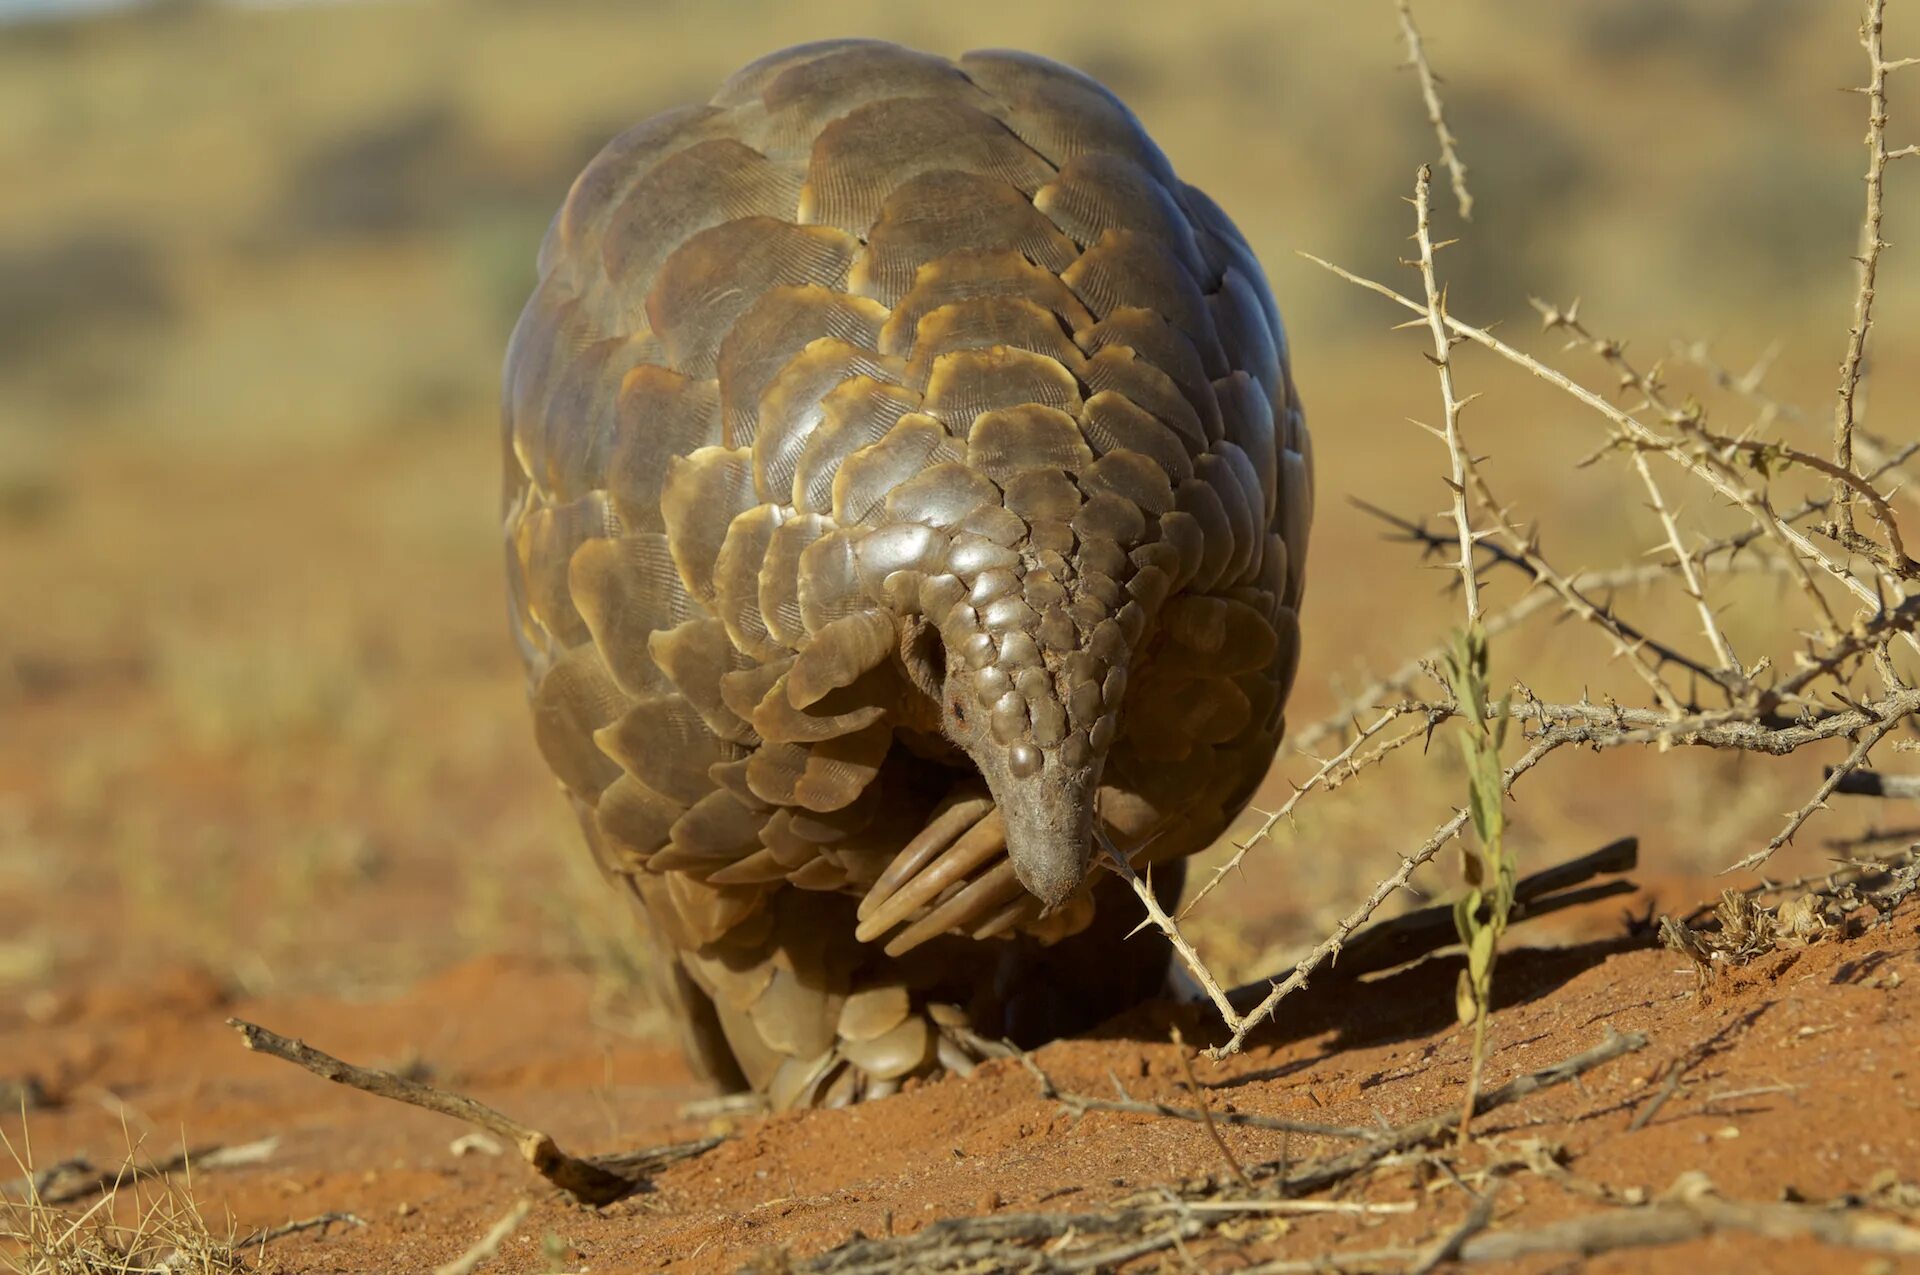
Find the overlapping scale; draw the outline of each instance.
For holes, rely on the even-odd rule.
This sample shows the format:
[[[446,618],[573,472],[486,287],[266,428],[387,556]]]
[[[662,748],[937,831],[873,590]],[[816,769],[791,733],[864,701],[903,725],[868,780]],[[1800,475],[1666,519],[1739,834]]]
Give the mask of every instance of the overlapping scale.
[[[677,694],[645,696],[617,719],[593,732],[600,749],[629,774],[656,793],[689,807],[716,788],[707,771],[713,764],[731,761],[745,754],[745,749],[716,737],[687,697]]]
[[[618,383],[616,429],[601,480],[615,509],[632,530],[663,530],[661,511],[662,489],[671,460],[723,442],[716,382],[689,378],[660,366],[644,365],[631,371]]]
[[[847,380],[822,402],[820,426],[809,435],[796,467],[790,490],[795,507],[832,514],[845,525],[861,520],[859,514],[845,515],[837,508],[835,493],[843,465],[855,454],[885,439],[902,420],[922,406],[920,393],[863,376]]]
[[[1168,374],[1126,346],[1108,346],[1087,360],[1080,374],[1091,394],[1110,392],[1120,395],[1160,420],[1186,441],[1193,454],[1197,455],[1217,439],[1217,404],[1215,433],[1209,431],[1202,417]]]
[[[904,361],[868,353],[830,337],[812,343],[783,369],[782,379],[762,397],[761,424],[753,449],[757,485],[767,500],[797,501],[804,507],[819,465],[800,478],[814,434],[831,418],[836,425],[859,424],[876,415],[892,420],[919,403],[918,392],[892,393],[904,378]]]
[[[1061,167],[1055,179],[1036,193],[1033,203],[1082,248],[1096,245],[1109,230],[1137,231],[1164,246],[1193,279],[1204,277],[1206,266],[1189,220],[1166,188],[1126,155],[1098,151],[1079,154]]]
[[[738,319],[766,294],[776,288],[808,285],[835,286],[842,281],[859,245],[852,237],[821,225],[795,225],[773,218],[755,216],[727,222],[692,235],[665,260],[644,296],[644,321],[662,344],[670,368],[692,376],[710,377],[716,369],[720,344]]]
[[[831,496],[834,520],[846,526],[866,521],[883,508],[887,494],[923,470],[959,459],[966,450],[937,420],[918,412],[902,415],[882,438],[850,455],[834,473]]]
[[[589,265],[599,267],[599,239],[608,218],[624,196],[661,158],[678,148],[719,133],[727,124],[723,113],[708,106],[686,106],[657,115],[627,130],[608,143],[575,180],[557,216],[550,257],[545,251],[539,264],[543,276],[559,276],[578,288],[587,283],[577,272]]]
[[[882,719],[863,729],[814,744],[766,743],[752,755],[748,778],[754,794],[777,805],[791,805],[814,811],[833,811],[854,803],[878,773],[891,743],[892,726]]]
[[[834,529],[833,520],[820,514],[799,514],[783,523],[770,540],[760,577],[760,605],[762,617],[773,637],[788,648],[796,649],[807,640],[808,631],[800,600],[801,560],[810,547]]]
[[[990,297],[950,303],[928,313],[919,324],[912,358],[905,377],[911,385],[926,386],[936,365],[944,357],[957,351],[1002,348],[1019,349],[1044,357],[1064,368],[1071,375],[1083,365],[1085,359],[1052,312],[1024,298]]]
[[[724,624],[716,618],[692,619],[670,630],[657,630],[650,636],[648,649],[659,669],[696,710],[711,732],[722,739],[747,746],[757,742],[750,726],[722,701],[721,681],[727,674],[749,667],[753,662],[732,644]]]
[[[693,144],[664,157],[631,186],[609,217],[600,251],[607,275],[617,286],[654,277],[669,254],[699,231],[748,217],[788,218],[797,204],[804,171],[799,165],[771,160],[733,138],[721,137]]]
[[[1191,340],[1210,374],[1218,376],[1226,371],[1208,305],[1198,285],[1168,249],[1156,239],[1134,230],[1109,229],[1062,273],[1062,278],[1096,317],[1103,319],[1122,307],[1146,309],[1159,314]]]
[[[834,691],[851,685],[865,673],[879,666],[891,656],[897,641],[891,616],[880,610],[864,610],[835,621],[817,633],[795,659],[785,690],[788,700],[795,709],[807,709]]]
[[[1018,187],[996,177],[938,166],[892,190],[866,235],[866,247],[850,270],[849,290],[893,306],[916,284],[922,267],[957,253],[1010,250],[1056,274],[1077,258],[1080,249],[1036,210]]]
[[[1036,467],[1078,471],[1094,461],[1076,420],[1064,410],[1029,402],[1016,407],[986,411],[977,416],[967,436],[967,464],[1003,486],[1019,471]]]
[[[630,871],[643,870],[650,858],[667,844],[673,827],[686,808],[652,791],[631,776],[623,773],[600,795],[595,810],[595,818],[605,844],[616,853],[621,866]]]
[[[790,649],[773,634],[761,610],[759,581],[775,534],[791,514],[783,505],[763,504],[737,515],[731,522],[715,562],[713,578],[714,607],[734,647],[755,661],[774,661],[786,656]]]
[[[684,456],[675,455],[668,460],[660,507],[672,556],[687,591],[703,603],[712,603],[717,597],[714,581],[715,566],[733,518],[757,505],[751,454],[747,450],[704,447]]]
[[[764,816],[724,789],[716,789],[684,811],[669,828],[668,852],[696,862],[702,875],[760,850],[758,832]],[[651,867],[662,871],[657,860]]]
[[[866,729],[885,717],[895,697],[890,677],[868,677],[831,690],[801,707],[790,692],[791,670],[770,687],[752,715],[752,725],[762,739],[776,744],[814,744]]]
[[[1083,154],[1110,152],[1133,160],[1163,182],[1173,182],[1173,169],[1128,107],[1097,81],[1073,69],[1031,54],[1000,49],[968,53],[958,60],[959,68],[1003,105],[1009,128],[1058,167]]]
[[[555,774],[572,793],[589,799],[607,788],[619,775],[619,766],[595,745],[596,732],[625,714],[629,701],[591,646],[580,646],[566,653],[545,673],[532,694],[535,741]]]
[[[1207,298],[1214,324],[1229,366],[1247,373],[1262,387],[1271,411],[1286,406],[1285,387],[1281,372],[1281,359],[1276,336],[1269,325],[1261,294],[1237,267],[1229,266],[1222,277],[1220,289]]]
[[[578,548],[591,541],[609,539],[621,535],[621,522],[604,493],[596,492],[558,507],[540,507],[529,511],[519,525],[516,545],[529,584],[528,605],[534,619],[563,645],[576,645],[587,638],[587,629],[568,588],[569,563]]]
[[[1082,401],[1076,376],[1058,361],[1025,349],[1008,346],[993,346],[982,349],[969,349],[943,355],[933,363],[924,400],[924,411],[961,434],[983,413],[1034,405],[1069,414],[1078,410]]]
[[[912,52],[886,41],[866,38],[830,38],[795,45],[769,53],[747,64],[728,76],[710,100],[715,108],[738,108],[748,105],[763,105],[766,87],[785,71],[839,51],[861,48],[906,54]]]
[[[824,125],[814,141],[799,211],[803,222],[836,227],[856,236],[867,236],[891,195],[925,173],[959,173],[991,178],[1028,197],[1053,175],[1054,168],[996,119],[973,107],[943,98],[893,98],[864,104]]]
[[[1191,339],[1153,310],[1123,305],[1110,312],[1098,323],[1075,332],[1075,341],[1090,357],[1115,346],[1163,373],[1176,386],[1200,422],[1199,436],[1194,439],[1196,449],[1223,436],[1213,384]]]
[[[895,304],[879,332],[879,347],[883,352],[903,356],[913,355],[920,322],[930,313],[952,303],[1005,298],[1027,301],[1056,317],[1059,325],[1071,333],[1094,323],[1082,303],[1054,272],[1035,264],[1018,250],[990,248],[979,250],[948,251],[918,268],[909,291]]]
[[[882,325],[890,321],[887,309],[872,300],[817,285],[782,286],[767,292],[738,318],[721,342],[716,361],[716,376],[726,433],[724,445],[739,446],[757,442],[761,400],[793,358],[812,343],[826,337],[850,347],[879,351]]]
[[[1151,414],[1122,395],[1108,390],[1091,396],[1082,407],[1080,421],[1088,445],[1097,457],[1117,452],[1141,456],[1158,467],[1170,482],[1177,483],[1193,476],[1192,460],[1186,444],[1172,431]]]
[[[866,104],[889,98],[929,97],[964,104],[975,110],[992,111],[994,103],[948,60],[883,44],[851,44],[786,67],[767,81],[761,95],[769,120],[769,145],[783,149],[807,149],[824,126]]]
[[[619,538],[587,541],[573,554],[568,573],[568,589],[587,626],[605,664],[617,684],[632,696],[669,689],[648,648],[652,633],[674,627],[705,612],[704,608],[688,594],[673,564],[664,534],[644,534]]]
[[[1223,442],[1232,446],[1250,464],[1255,488],[1248,493],[1251,499],[1257,492],[1256,508],[1262,528],[1272,524],[1278,485],[1279,450],[1276,446],[1272,404],[1266,393],[1248,373],[1241,371],[1214,382],[1214,388],[1220,407],[1224,433]]]

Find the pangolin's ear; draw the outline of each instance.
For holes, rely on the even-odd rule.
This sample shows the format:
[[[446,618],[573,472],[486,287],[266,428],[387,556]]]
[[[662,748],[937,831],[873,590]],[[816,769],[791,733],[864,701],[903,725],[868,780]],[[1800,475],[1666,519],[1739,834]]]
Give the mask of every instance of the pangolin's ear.
[[[913,614],[902,618],[899,624],[899,656],[912,684],[931,698],[938,700],[944,695],[947,672],[947,655],[939,630],[922,615]]]

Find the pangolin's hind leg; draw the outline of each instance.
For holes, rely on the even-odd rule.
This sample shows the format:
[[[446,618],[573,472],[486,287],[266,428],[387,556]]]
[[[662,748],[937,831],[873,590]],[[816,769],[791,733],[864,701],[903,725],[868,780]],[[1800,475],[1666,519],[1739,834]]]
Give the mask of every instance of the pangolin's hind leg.
[[[891,1093],[909,1076],[969,1071],[979,1059],[997,1051],[994,1043],[977,1030],[967,1004],[991,991],[993,960],[976,945],[933,943],[897,959],[855,937],[857,899],[839,894],[781,891],[768,898],[768,920],[713,943],[678,953],[677,963],[693,993],[682,1005],[709,1015],[707,1032],[698,1021],[688,1024],[694,1054],[717,1080],[726,1083],[722,1062],[732,1062],[738,1082],[766,1093],[774,1109],[838,1105]]]
[[[656,999],[674,1020],[685,1056],[697,1076],[727,1094],[748,1089],[751,1083],[742,1071],[726,1038],[710,991],[696,982],[655,919],[658,909],[671,907],[663,882],[642,876],[631,879],[633,901],[644,922],[640,927],[647,937],[649,983]]]

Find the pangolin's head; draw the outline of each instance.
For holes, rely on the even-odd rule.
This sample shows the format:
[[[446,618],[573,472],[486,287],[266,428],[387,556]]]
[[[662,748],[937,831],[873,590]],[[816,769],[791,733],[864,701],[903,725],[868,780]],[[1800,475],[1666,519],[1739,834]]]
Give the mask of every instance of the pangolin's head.
[[[978,467],[936,465],[896,491],[888,505],[901,513],[929,505],[949,525],[941,570],[896,582],[908,660],[922,669],[921,685],[938,700],[941,733],[976,765],[1004,818],[1008,853],[1021,884],[1051,907],[1062,903],[1081,885],[1091,860],[1102,769],[1120,727],[1127,682],[1150,618],[1178,569],[1178,551],[1165,542],[1146,543],[1155,516],[1172,503],[1167,481],[1144,457],[1119,452],[1093,462],[1075,430],[1070,441],[1082,449],[1075,468],[1032,466],[988,478]],[[1038,408],[1008,426],[1032,434]],[[1068,421],[1057,426],[1065,446]]]

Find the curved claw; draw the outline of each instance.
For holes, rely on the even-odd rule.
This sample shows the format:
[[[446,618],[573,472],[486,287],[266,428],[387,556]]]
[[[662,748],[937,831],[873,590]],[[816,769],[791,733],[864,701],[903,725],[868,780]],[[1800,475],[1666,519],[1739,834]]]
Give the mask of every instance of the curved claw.
[[[854,935],[860,942],[870,942],[930,903],[947,888],[961,882],[996,855],[1004,855],[1006,847],[1005,824],[997,809],[989,809],[939,857],[917,873],[859,921]]]

